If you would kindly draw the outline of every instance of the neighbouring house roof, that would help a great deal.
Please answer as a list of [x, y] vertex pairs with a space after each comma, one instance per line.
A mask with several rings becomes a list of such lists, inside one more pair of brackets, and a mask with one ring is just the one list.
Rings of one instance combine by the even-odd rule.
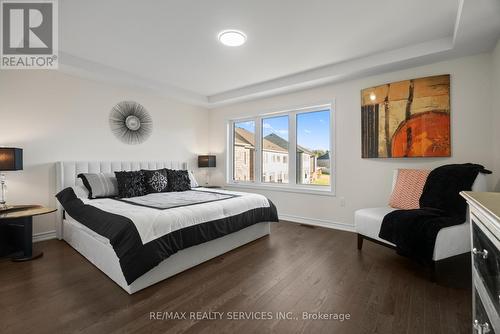
[[235, 127], [235, 136], [234, 140], [236, 145], [245, 146], [255, 147], [255, 137], [254, 133], [252, 133], [245, 129], [237, 127]]
[[[275, 134], [276, 133], [272, 133], [265, 137], [264, 136], [264, 141], [270, 142], [269, 143], [265, 143], [264, 148], [265, 149], [276, 151], [281, 151], [288, 152], [288, 148], [289, 142], [283, 138]], [[298, 152], [300, 153], [304, 153], [312, 156], [315, 154], [311, 151], [299, 145], [297, 145]], [[273, 145], [268, 144], [270, 143], [273, 144]]]
[[[236, 127], [235, 130], [235, 144], [240, 146], [255, 147], [255, 134], [247, 130], [242, 128]], [[286, 146], [281, 142], [277, 139], [273, 137], [269, 138], [270, 134], [263, 139], [263, 149], [269, 151], [284, 152], [288, 152], [288, 144], [285, 140], [280, 137], [275, 136], [282, 139], [286, 144]]]
[[273, 133], [272, 133], [263, 138], [264, 151], [265, 150], [280, 151], [284, 152], [288, 152], [288, 141], [277, 135]]
[[314, 153], [310, 150], [302, 146], [298, 145], [297, 144], [297, 148], [299, 153], [303, 153], [307, 154], [311, 156], [314, 156]]
[[326, 153], [318, 157], [317, 160], [330, 160], [330, 156], [329, 152], [326, 152]]
[[[279, 152], [288, 152], [288, 141], [281, 137], [273, 133], [272, 133], [263, 138], [263, 150]], [[235, 127], [235, 144], [237, 145], [255, 147], [255, 134], [243, 128]], [[310, 155], [314, 155], [312, 151], [298, 145], [297, 148], [300, 153], [305, 153]]]

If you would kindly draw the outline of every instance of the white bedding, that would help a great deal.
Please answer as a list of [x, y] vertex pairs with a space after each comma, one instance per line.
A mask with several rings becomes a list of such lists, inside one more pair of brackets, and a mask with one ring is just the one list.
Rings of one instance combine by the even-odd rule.
[[[247, 193], [229, 191], [217, 189], [216, 192], [234, 195], [238, 195], [237, 197], [211, 202], [162, 210], [158, 209], [135, 205], [112, 199], [82, 199], [83, 202], [105, 211], [129, 218], [135, 225], [139, 234], [143, 244], [147, 243], [174, 231], [190, 226], [202, 223], [216, 220], [236, 215], [255, 208], [269, 207], [269, 201], [262, 195]], [[201, 188], [195, 189], [201, 191], [213, 192], [213, 189]], [[175, 196], [175, 193], [162, 193], [166, 198], [169, 196]], [[161, 194], [150, 194], [145, 196], [161, 196]]]

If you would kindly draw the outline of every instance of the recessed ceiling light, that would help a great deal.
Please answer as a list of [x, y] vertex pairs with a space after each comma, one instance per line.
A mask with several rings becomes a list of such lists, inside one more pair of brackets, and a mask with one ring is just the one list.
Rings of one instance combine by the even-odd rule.
[[223, 30], [225, 31], [221, 31], [218, 35], [218, 38], [221, 43], [227, 46], [231, 46], [234, 47], [243, 45], [246, 41], [247, 37], [243, 32], [236, 30]]
[[376, 99], [376, 95], [372, 92], [369, 96], [371, 101], [375, 101]]

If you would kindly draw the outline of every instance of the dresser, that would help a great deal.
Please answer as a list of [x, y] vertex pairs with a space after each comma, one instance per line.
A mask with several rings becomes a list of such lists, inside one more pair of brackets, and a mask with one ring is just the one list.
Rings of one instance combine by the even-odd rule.
[[500, 193], [476, 192], [462, 192], [461, 195], [466, 199], [469, 206], [469, 210], [468, 214], [471, 228], [472, 257], [472, 280], [473, 284], [472, 295], [473, 304], [472, 309], [473, 333], [477, 334], [496, 333], [500, 334], [500, 221]]

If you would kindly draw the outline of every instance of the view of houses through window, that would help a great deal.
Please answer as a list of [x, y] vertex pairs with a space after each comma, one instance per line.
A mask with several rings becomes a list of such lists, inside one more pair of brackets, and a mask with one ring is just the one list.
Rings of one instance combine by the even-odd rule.
[[[232, 172], [234, 181], [287, 184], [291, 182], [289, 172], [291, 167], [295, 167], [295, 184], [327, 186], [331, 184], [331, 166], [330, 139], [331, 135], [330, 122], [331, 113], [329, 109], [302, 112], [298, 111], [269, 117], [257, 117], [253, 120], [232, 122], [233, 168]], [[259, 127], [261, 152], [256, 152], [256, 127]], [[256, 177], [256, 155], [260, 155], [260, 181]], [[295, 166], [290, 163], [290, 152], [295, 152]], [[295, 128], [290, 128], [290, 124], [295, 124]], [[292, 142], [290, 138], [296, 138]]]
[[288, 154], [289, 149], [288, 128], [289, 117], [287, 115], [278, 117], [262, 118], [262, 182], [279, 183], [289, 183], [288, 170]]
[[304, 184], [330, 185], [330, 154], [329, 150], [330, 142], [330, 110], [323, 110], [314, 112], [302, 113], [297, 114], [296, 122], [297, 126], [297, 183]]
[[233, 157], [234, 161], [233, 166], [233, 179], [236, 181], [254, 181], [255, 151], [255, 121], [246, 121], [244, 122], [240, 122], [234, 123], [234, 131], [233, 136], [234, 140], [233, 149]]

